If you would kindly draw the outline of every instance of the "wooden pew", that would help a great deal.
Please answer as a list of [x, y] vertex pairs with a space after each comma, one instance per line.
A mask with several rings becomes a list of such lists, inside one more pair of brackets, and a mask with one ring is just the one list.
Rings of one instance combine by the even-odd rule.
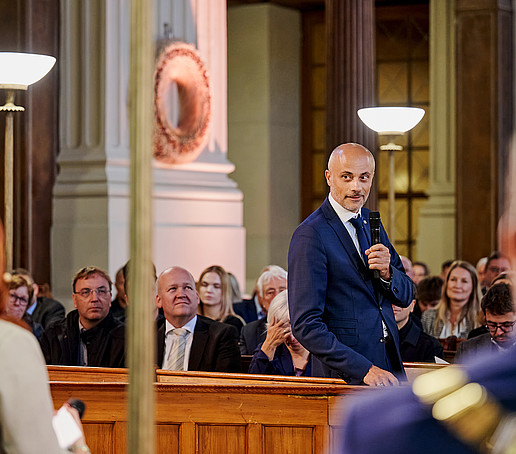
[[[229, 453], [272, 454], [290, 452], [298, 454], [324, 453], [340, 434], [341, 416], [351, 394], [371, 392], [372, 388], [347, 385], [341, 380], [334, 379], [197, 372], [174, 372], [157, 369], [155, 382], [156, 400], [157, 452], [184, 454], [205, 453]], [[87, 404], [83, 422], [86, 438], [92, 452], [115, 454], [126, 452], [127, 421], [127, 391], [128, 377], [126, 369], [91, 368], [57, 366], [48, 366], [51, 390], [56, 409], [71, 397], [81, 399]], [[445, 366], [425, 363], [406, 363], [408, 379]]]

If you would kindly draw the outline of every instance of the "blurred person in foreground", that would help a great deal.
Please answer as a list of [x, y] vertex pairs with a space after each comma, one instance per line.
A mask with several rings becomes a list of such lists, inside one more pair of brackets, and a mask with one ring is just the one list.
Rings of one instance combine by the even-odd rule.
[[[36, 339], [28, 330], [16, 325], [23, 323], [18, 319], [13, 319], [5, 314], [7, 291], [5, 280], [0, 277], [0, 314], [0, 346], [0, 453], [37, 453], [54, 454], [70, 452], [90, 453], [83, 436], [67, 449], [60, 448], [52, 424], [54, 408], [48, 383], [48, 375], [44, 359]], [[81, 430], [82, 426], [77, 410], [64, 403], [65, 409], [70, 413]], [[0, 226], [0, 276], [3, 276], [3, 230]]]
[[311, 376], [311, 369], [309, 359], [309, 353], [295, 338], [292, 333], [290, 323], [290, 316], [289, 312], [287, 290], [284, 290], [275, 297], [270, 304], [267, 316], [267, 329], [265, 341], [260, 345], [254, 354], [249, 367], [249, 373], [260, 374], [298, 376]]

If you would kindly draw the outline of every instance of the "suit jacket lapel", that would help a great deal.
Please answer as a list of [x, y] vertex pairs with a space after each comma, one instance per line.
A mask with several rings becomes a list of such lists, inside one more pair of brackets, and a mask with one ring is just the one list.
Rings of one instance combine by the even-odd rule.
[[203, 354], [206, 344], [208, 340], [208, 328], [206, 323], [198, 316], [193, 335], [193, 339], [188, 363], [188, 370], [199, 370]]
[[[366, 284], [369, 290], [373, 295], [378, 296], [373, 286], [370, 276], [370, 272], [362, 260], [348, 231], [336, 213], [327, 199], [323, 203], [322, 208], [327, 220], [331, 227], [335, 232], [342, 244], [345, 251], [348, 255]], [[366, 235], [370, 245], [370, 229], [366, 228]]]

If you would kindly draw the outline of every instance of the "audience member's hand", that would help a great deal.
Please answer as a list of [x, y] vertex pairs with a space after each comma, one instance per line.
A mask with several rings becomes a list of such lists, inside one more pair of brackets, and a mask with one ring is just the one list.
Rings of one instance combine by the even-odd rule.
[[271, 362], [274, 357], [276, 348], [288, 339], [291, 333], [291, 329], [290, 324], [288, 320], [281, 320], [277, 321], [273, 318], [267, 330], [266, 338], [261, 348], [262, 351], [266, 354]]
[[364, 383], [370, 386], [395, 386], [399, 384], [398, 380], [393, 374], [378, 367], [373, 364], [363, 379]]
[[374, 270], [378, 270], [380, 274], [381, 278], [387, 281], [391, 279], [390, 266], [390, 260], [391, 258], [389, 250], [385, 245], [379, 243], [372, 246], [364, 252], [368, 258], [369, 269]]

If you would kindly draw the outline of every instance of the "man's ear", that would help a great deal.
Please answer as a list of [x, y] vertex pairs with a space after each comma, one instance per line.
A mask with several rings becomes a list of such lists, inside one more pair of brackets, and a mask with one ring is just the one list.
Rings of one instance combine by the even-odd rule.
[[413, 312], [416, 301], [414, 298], [408, 307], [410, 308], [410, 312], [409, 310], [410, 313]]
[[36, 299], [39, 293], [39, 288], [38, 283], [37, 285], [34, 281], [33, 286], [33, 298]]
[[328, 186], [331, 186], [331, 174], [329, 170], [327, 168], [325, 171], [325, 175], [326, 181]]
[[72, 296], [73, 304], [74, 302], [74, 306], [77, 310], [77, 305], [76, 298], [77, 300], [77, 295], [74, 293]]
[[162, 302], [160, 297], [159, 294], [156, 294], [156, 305], [158, 308], [162, 308], [163, 306], [162, 307]]

